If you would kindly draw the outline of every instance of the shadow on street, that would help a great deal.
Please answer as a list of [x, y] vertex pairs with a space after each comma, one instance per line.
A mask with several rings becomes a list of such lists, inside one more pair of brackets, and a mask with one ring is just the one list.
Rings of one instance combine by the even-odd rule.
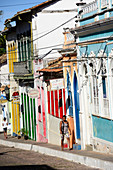
[[49, 166], [45, 165], [24, 165], [20, 166], [0, 166], [0, 170], [57, 170]]

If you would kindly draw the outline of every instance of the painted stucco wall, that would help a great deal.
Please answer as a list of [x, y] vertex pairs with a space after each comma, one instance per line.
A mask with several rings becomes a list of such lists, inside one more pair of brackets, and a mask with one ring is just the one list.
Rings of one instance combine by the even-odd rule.
[[[78, 13], [76, 12], [65, 12], [57, 13], [59, 12], [48, 13], [44, 13], [44, 10], [48, 11], [49, 10], [68, 10], [77, 9], [76, 3], [80, 1], [78, 0], [62, 0], [58, 2], [53, 4], [54, 5], [49, 6], [42, 10], [42, 12], [37, 13], [37, 16], [35, 15], [32, 20], [33, 24], [33, 39], [36, 40], [32, 43], [34, 43], [35, 50], [33, 52], [38, 51], [39, 56], [44, 54], [50, 51], [51, 49], [56, 48], [62, 48], [64, 41], [64, 37], [62, 33], [63, 33], [63, 28], [68, 28], [66, 27], [73, 28], [75, 25], [75, 18], [66, 24], [65, 24], [54, 31], [43, 37], [40, 37], [43, 35], [47, 33], [57, 27], [64, 23], [73, 17]], [[60, 57], [60, 54], [56, 52], [58, 51], [56, 50], [55, 50], [51, 52], [52, 53], [45, 57], [47, 58], [54, 58]], [[88, 0], [87, 2], [87, 3], [91, 1]], [[46, 49], [40, 49], [43, 48], [44, 48]], [[44, 47], [49, 47], [47, 48]], [[57, 45], [59, 46], [56, 46]]]
[[56, 145], [60, 145], [61, 144], [60, 129], [60, 123], [61, 119], [55, 117], [49, 114], [48, 115], [48, 143], [55, 144]]
[[92, 116], [93, 124], [93, 131], [94, 137], [95, 137], [111, 142], [113, 142], [113, 120], [111, 120], [105, 119], [100, 117]]
[[[0, 71], [1, 77], [1, 82], [2, 86], [4, 86], [9, 85], [8, 74], [8, 65], [7, 64], [3, 64], [1, 67], [1, 73]], [[3, 131], [2, 123], [4, 115], [6, 118], [9, 118], [9, 106], [8, 105], [10, 104], [6, 103], [5, 103], [1, 104], [0, 108], [1, 106], [0, 111], [4, 105], [5, 106], [4, 109], [4, 113], [2, 110], [0, 113], [0, 131]], [[5, 96], [5, 93], [2, 94]], [[8, 122], [10, 121], [9, 119]]]
[[8, 65], [6, 64], [2, 66], [1, 69], [1, 73], [0, 71], [1, 77], [1, 84], [4, 85], [8, 85], [9, 84], [8, 75]]

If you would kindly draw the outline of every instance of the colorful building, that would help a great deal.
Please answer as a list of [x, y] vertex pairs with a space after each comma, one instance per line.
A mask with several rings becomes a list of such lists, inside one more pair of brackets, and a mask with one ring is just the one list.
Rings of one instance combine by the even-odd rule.
[[112, 62], [113, 50], [112, 46], [113, 42], [113, 33], [112, 29], [113, 23], [113, 5], [112, 1], [104, 0], [96, 0], [93, 2], [83, 6], [79, 12], [80, 18], [78, 23], [75, 28], [70, 30], [76, 37], [76, 42], [78, 46], [77, 51], [78, 68], [79, 92], [78, 90], [80, 101], [80, 123], [81, 139], [81, 143], [82, 149], [87, 149], [88, 146], [94, 150], [108, 152], [112, 152], [113, 140], [112, 134], [113, 134], [112, 126], [113, 110], [112, 106], [113, 100], [113, 93], [112, 84], [113, 80], [112, 69], [113, 71]]
[[76, 46], [75, 39], [74, 35], [69, 31], [69, 27], [68, 29], [65, 29], [64, 36], [65, 41], [64, 43], [63, 50], [62, 48], [59, 52], [62, 54], [63, 58], [63, 74], [65, 82], [65, 86], [66, 100], [66, 114], [69, 116], [73, 117], [74, 121], [74, 132], [75, 138], [77, 143], [80, 143], [80, 128], [79, 111], [79, 102], [78, 85], [78, 77], [77, 60], [77, 50]]
[[[28, 106], [26, 106], [28, 101], [28, 88], [33, 87], [33, 80], [32, 65], [31, 52], [33, 47], [31, 42], [32, 38], [31, 34], [32, 28], [32, 24], [30, 23], [31, 15], [25, 12], [21, 13], [22, 12], [18, 13], [13, 17], [5, 21], [6, 26], [10, 23], [14, 21], [16, 21], [16, 26], [8, 29], [7, 36], [7, 49], [8, 59], [10, 78], [10, 97], [11, 105], [12, 125], [12, 135], [16, 136], [18, 135], [21, 128], [25, 128], [26, 132], [27, 130], [31, 131], [31, 128], [27, 129], [28, 118], [27, 113]], [[32, 105], [29, 101], [29, 105], [31, 106]], [[23, 105], [23, 110], [21, 110], [21, 109]], [[30, 118], [30, 112], [29, 114], [28, 112], [29, 116]], [[30, 132], [29, 133], [30, 136]]]
[[6, 45], [7, 55], [7, 59], [9, 75], [10, 89], [6, 89], [8, 90], [9, 102], [9, 112], [11, 116], [11, 134], [13, 135], [17, 134], [20, 129], [20, 119], [19, 114], [20, 116], [19, 109], [19, 104], [20, 102], [18, 98], [18, 100], [13, 98], [13, 94], [14, 92], [19, 90], [18, 85], [19, 84], [15, 81], [14, 76], [14, 61], [15, 63], [18, 59], [17, 50], [17, 45], [16, 32], [16, 28], [14, 27], [15, 28], [6, 29], [8, 30], [4, 31], [4, 34], [6, 34]]

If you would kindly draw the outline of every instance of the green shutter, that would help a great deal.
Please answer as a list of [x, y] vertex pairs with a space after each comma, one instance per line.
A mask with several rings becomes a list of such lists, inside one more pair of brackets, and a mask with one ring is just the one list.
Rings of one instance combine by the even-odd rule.
[[31, 128], [30, 117], [30, 113], [29, 100], [29, 96], [27, 94], [27, 103], [28, 115], [28, 120], [29, 132], [29, 137], [31, 137]]
[[18, 46], [19, 58], [20, 63], [21, 61], [21, 55], [20, 46], [20, 42], [18, 42]]
[[[23, 121], [23, 127], [25, 126], [25, 123], [24, 123], [24, 110], [22, 111], [22, 121]], [[21, 94], [21, 101], [22, 101], [22, 104], [24, 106], [24, 103], [23, 103], [23, 94]], [[23, 108], [24, 109], [24, 108]]]
[[35, 142], [36, 140], [36, 112], [35, 103], [35, 99], [33, 99], [33, 103], [34, 113], [34, 130]]
[[27, 44], [28, 52], [28, 58], [29, 62], [28, 60], [29, 66], [29, 70], [31, 73], [31, 59], [30, 61], [31, 57], [30, 58], [31, 54], [31, 45], [29, 40], [27, 40]]
[[25, 61], [27, 61], [27, 57], [26, 48], [26, 41], [24, 41], [24, 51]]
[[33, 115], [33, 108], [32, 99], [30, 98], [31, 111], [31, 117], [32, 129], [32, 139], [34, 139], [34, 128]]
[[24, 94], [24, 102], [25, 114], [25, 125], [26, 133], [28, 129], [27, 128], [27, 110], [26, 103], [27, 105], [26, 100], [26, 94]]
[[21, 47], [22, 51], [21, 49], [22, 53], [22, 61], [24, 61], [24, 53], [23, 46], [23, 42], [21, 42]]

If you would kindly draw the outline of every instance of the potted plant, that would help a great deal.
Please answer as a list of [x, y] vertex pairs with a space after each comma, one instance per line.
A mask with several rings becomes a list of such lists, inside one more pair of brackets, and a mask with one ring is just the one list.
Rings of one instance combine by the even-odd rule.
[[22, 129], [17, 132], [22, 134], [20, 135], [25, 137], [24, 138], [26, 141], [28, 138], [28, 131], [24, 129], [26, 128], [22, 128]]

